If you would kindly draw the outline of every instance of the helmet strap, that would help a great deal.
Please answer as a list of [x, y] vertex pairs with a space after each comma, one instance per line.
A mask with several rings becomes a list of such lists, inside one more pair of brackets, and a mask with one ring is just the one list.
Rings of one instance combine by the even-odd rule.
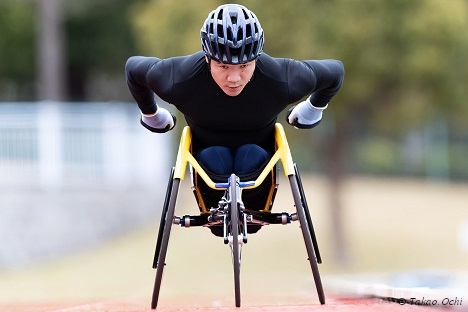
[[208, 65], [209, 71], [211, 71], [211, 63], [212, 59], [206, 54], [205, 53], [205, 58], [206, 62]]

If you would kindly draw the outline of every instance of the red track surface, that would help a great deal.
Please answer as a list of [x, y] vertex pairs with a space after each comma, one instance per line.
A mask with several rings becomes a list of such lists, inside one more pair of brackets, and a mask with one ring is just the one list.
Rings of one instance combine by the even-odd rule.
[[[159, 309], [156, 311], [169, 312], [191, 312], [189, 311], [198, 312], [212, 311], [227, 312], [306, 312], [321, 311], [362, 312], [385, 311], [391, 312], [424, 311], [431, 312], [448, 310], [441, 306], [422, 306], [407, 304], [403, 305], [376, 298], [340, 298], [332, 299], [328, 298], [328, 302], [325, 306], [316, 304], [312, 305], [288, 306], [266, 306], [244, 307], [239, 308], [231, 307], [208, 307], [186, 308], [167, 308]], [[0, 306], [0, 311], [11, 312], [20, 312], [61, 311], [65, 312], [80, 311], [104, 311], [108, 312], [153, 311], [148, 307], [148, 303], [134, 300], [111, 301], [97, 302], [86, 304], [69, 304], [65, 303], [39, 304], [21, 304], [5, 306]]]

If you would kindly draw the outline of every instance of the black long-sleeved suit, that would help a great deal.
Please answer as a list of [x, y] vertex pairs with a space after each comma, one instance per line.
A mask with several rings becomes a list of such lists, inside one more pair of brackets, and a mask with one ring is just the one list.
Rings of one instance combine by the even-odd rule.
[[291, 104], [309, 95], [314, 106], [325, 106], [340, 89], [344, 76], [344, 66], [339, 60], [313, 60], [299, 61], [282, 58], [274, 58], [264, 53], [258, 58], [253, 77], [238, 96], [231, 97], [225, 94], [212, 78], [209, 66], [205, 60], [204, 53], [200, 51], [191, 55], [165, 59], [137, 56], [129, 58], [126, 64], [126, 74], [128, 86], [141, 111], [146, 114], [154, 113], [157, 109], [153, 93], [174, 106], [184, 114], [185, 118], [193, 133], [194, 144], [199, 148], [217, 145], [233, 148], [249, 143], [257, 144], [268, 150], [272, 148], [274, 127], [278, 114]]

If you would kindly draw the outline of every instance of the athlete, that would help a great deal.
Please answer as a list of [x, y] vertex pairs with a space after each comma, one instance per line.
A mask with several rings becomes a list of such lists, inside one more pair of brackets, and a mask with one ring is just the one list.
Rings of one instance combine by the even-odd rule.
[[129, 58], [126, 64], [126, 76], [129, 89], [141, 112], [141, 124], [152, 132], [164, 133], [174, 128], [176, 119], [174, 115], [156, 103], [154, 93], [163, 100], [175, 106], [183, 115], [192, 132], [193, 139], [192, 148], [195, 157], [213, 178], [232, 174], [243, 175], [259, 173], [274, 152], [274, 127], [278, 115], [291, 104], [302, 101], [289, 109], [286, 119], [288, 123], [297, 128], [304, 129], [313, 128], [321, 121], [323, 111], [342, 85], [344, 74], [343, 64], [336, 60], [310, 60], [300, 61], [283, 58], [274, 58], [263, 52], [264, 42], [264, 32], [255, 14], [245, 7], [237, 4], [227, 4], [220, 6], [209, 14], [201, 29], [201, 40], [202, 50], [193, 54], [165, 59], [137, 56]]

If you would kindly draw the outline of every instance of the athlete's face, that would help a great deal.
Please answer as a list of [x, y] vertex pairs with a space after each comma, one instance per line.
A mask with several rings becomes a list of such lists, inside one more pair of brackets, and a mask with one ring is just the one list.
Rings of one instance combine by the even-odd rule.
[[[211, 74], [214, 80], [223, 91], [225, 93], [229, 96], [236, 96], [240, 94], [253, 75], [256, 65], [255, 61], [248, 62], [243, 64], [235, 65], [226, 64], [212, 60], [210, 66], [211, 70]], [[208, 58], [206, 62], [210, 62]]]

